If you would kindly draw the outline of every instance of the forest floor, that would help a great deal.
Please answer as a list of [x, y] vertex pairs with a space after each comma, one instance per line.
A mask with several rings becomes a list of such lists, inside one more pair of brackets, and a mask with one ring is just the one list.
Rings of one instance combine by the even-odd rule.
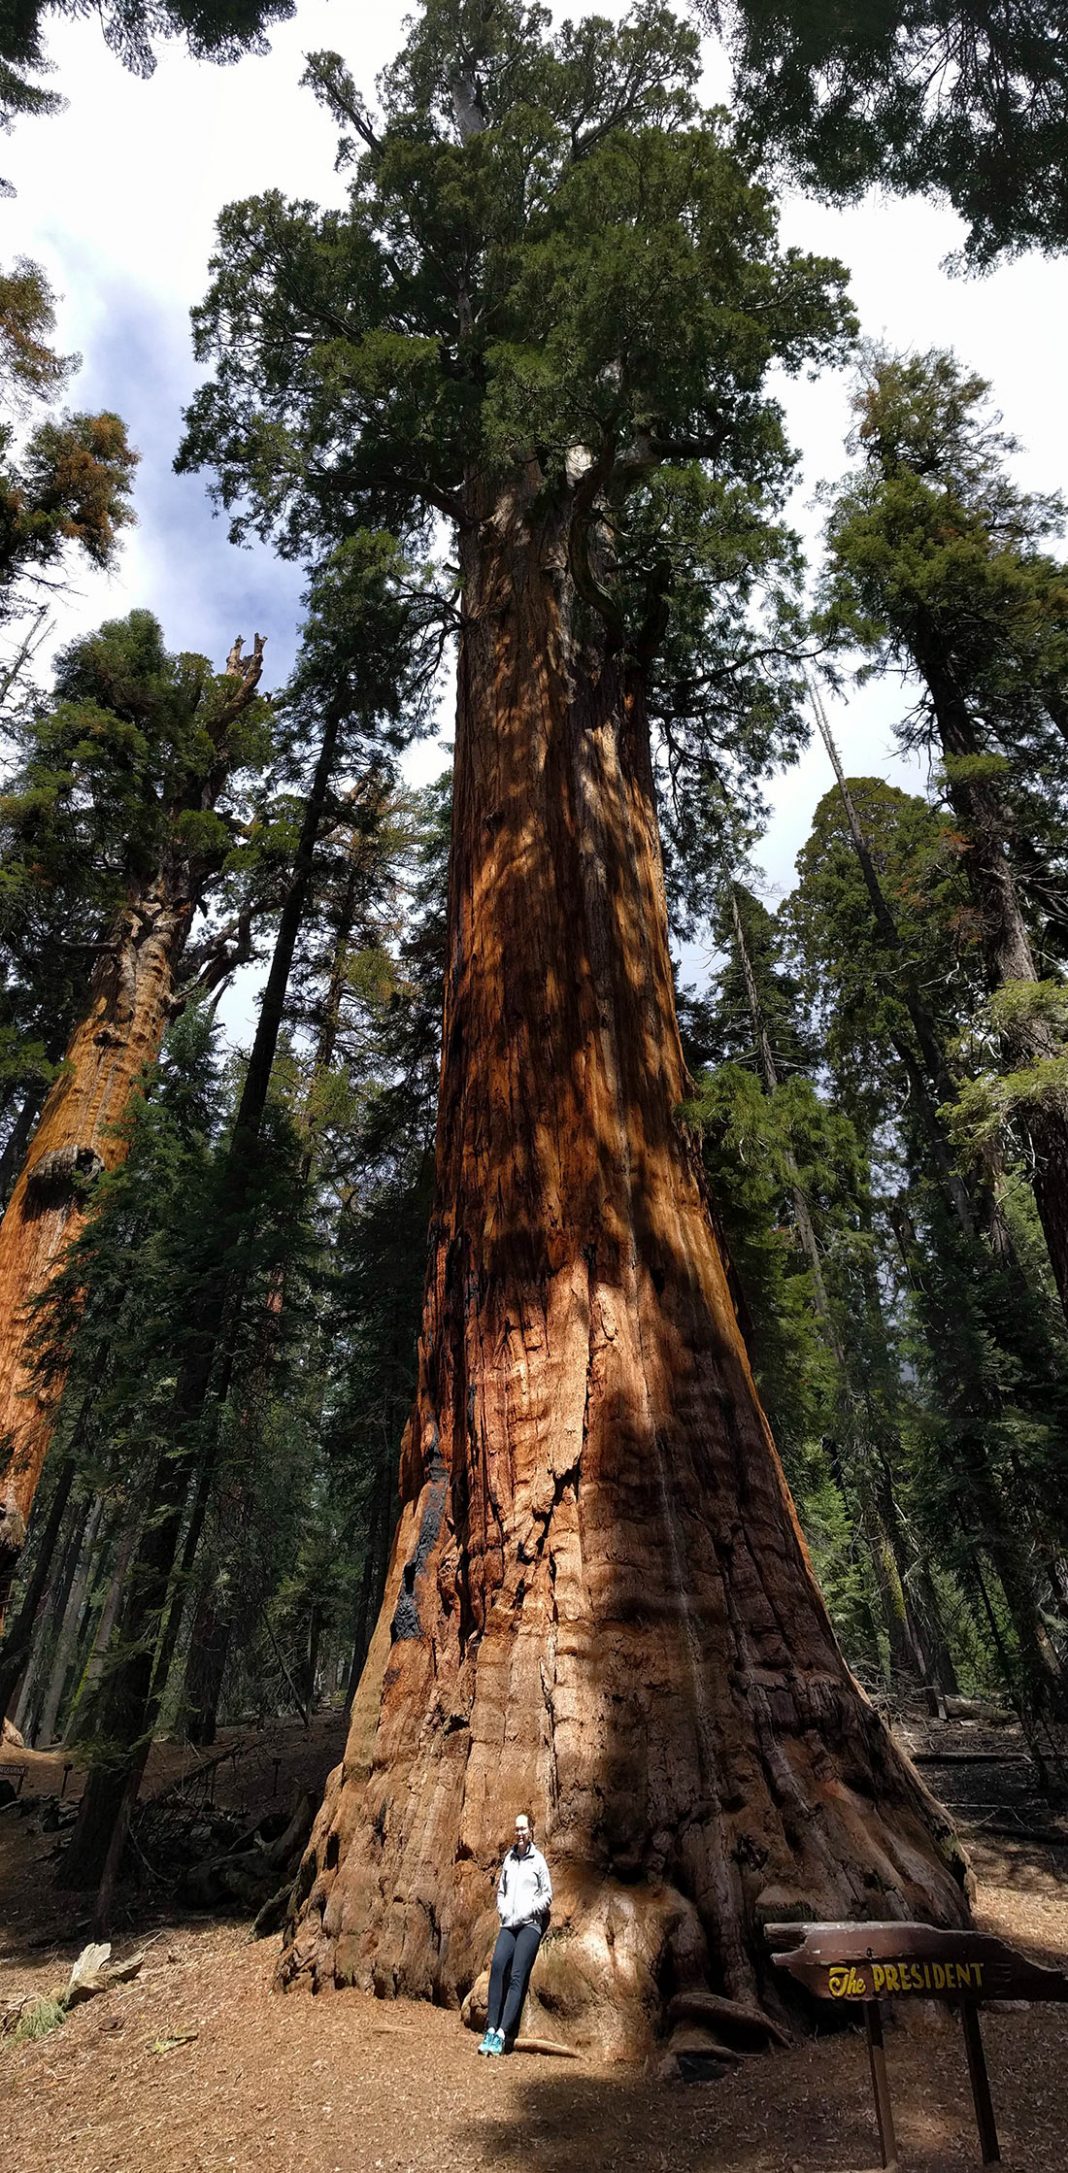
[[[850, 2173], [879, 2159], [862, 2034], [846, 2031], [750, 2061], [721, 2083], [686, 2086], [623, 2070], [529, 2055], [484, 2062], [454, 2013], [402, 2001], [386, 2005], [356, 1992], [317, 2000], [271, 1989], [278, 1942], [249, 1943], [247, 1923], [176, 1915], [143, 1895], [113, 1934], [117, 1956], [151, 1941], [139, 1976], [74, 2010], [50, 2036], [0, 2049], [0, 2157], [5, 2173], [355, 2173], [723, 2173]], [[1037, 1799], [1015, 1729], [923, 1728], [903, 1730], [931, 1786], [957, 1805], [979, 1884], [976, 1922], [1046, 1961], [1068, 1968], [1068, 1827]], [[20, 1794], [35, 1810], [0, 1814], [0, 1998], [47, 1991], [61, 1981], [90, 1932], [51, 1881], [57, 1832], [41, 1832], [41, 1801], [59, 1794], [64, 1762], [3, 1747], [0, 1776], [24, 1767]], [[886, 2033], [902, 2167], [910, 2173], [960, 2173], [979, 2164], [960, 2031], [948, 2010], [899, 2002]], [[989, 2012], [984, 2030], [1006, 2173], [1065, 2173], [1068, 2166], [1068, 2007]], [[320, 1781], [340, 1750], [337, 1718], [325, 1715], [306, 1731], [288, 1722], [219, 1738], [226, 1757], [191, 1785], [245, 1817]], [[174, 1782], [190, 1755], [159, 1745], [146, 1784], [150, 1793]], [[1015, 1837], [1017, 1827], [1040, 1825], [1042, 1841]], [[64, 1797], [77, 1793], [78, 1774], [69, 1772]]]

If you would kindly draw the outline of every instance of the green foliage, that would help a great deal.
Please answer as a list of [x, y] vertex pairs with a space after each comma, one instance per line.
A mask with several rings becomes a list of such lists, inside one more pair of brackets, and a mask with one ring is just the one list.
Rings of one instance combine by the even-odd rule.
[[128, 497], [137, 455], [129, 448], [123, 423], [114, 414], [71, 414], [41, 423], [31, 434], [20, 456], [16, 451], [13, 427], [0, 424], [0, 625], [21, 607], [23, 581], [38, 581], [60, 569], [68, 546], [76, 546], [93, 565], [105, 568], [113, 562], [119, 531], [133, 519]]
[[[898, 1322], [900, 1454], [895, 1469], [911, 1522], [950, 1599], [957, 1653], [978, 1680], [996, 1676], [1028, 1710], [1048, 1697], [1038, 1641], [1043, 1608], [1056, 1620], [1051, 1554], [1059, 1548], [1068, 1420], [1063, 1384], [1068, 1346], [1028, 1185], [1005, 1120], [1036, 1081], [995, 1075], [989, 1062], [998, 1038], [1024, 1010], [1059, 1016], [1059, 991], [1024, 982], [987, 1000], [975, 923], [962, 877], [955, 827], [923, 803], [876, 780], [854, 780], [848, 785], [901, 945], [889, 951], [879, 934], [838, 793], [825, 797], [798, 863], [799, 884], [784, 914], [799, 959], [802, 984], [822, 1027], [831, 1090], [870, 1141], [878, 1163], [877, 1236], [882, 1280]], [[918, 1041], [906, 1000], [906, 975], [921, 989], [954, 1096], [937, 1113], [961, 1155], [971, 1219], [967, 1228], [951, 1215], [920, 1099], [929, 1053]], [[858, 1350], [856, 1314], [850, 1319], [849, 1348]]]
[[18, 709], [20, 686], [47, 613], [47, 598], [61, 584], [75, 552], [99, 568], [113, 564], [120, 531], [133, 519], [129, 494], [137, 456], [128, 445], [123, 424], [114, 414], [51, 413], [26, 432], [26, 420], [35, 402], [51, 400], [62, 391], [79, 358], [61, 358], [49, 343], [55, 320], [55, 298], [39, 266], [20, 258], [9, 271], [0, 271], [0, 390], [6, 419], [0, 425], [0, 632], [15, 629], [13, 650], [0, 665], [0, 718]]
[[1022, 492], [1011, 478], [1007, 462], [1018, 448], [989, 410], [987, 383], [941, 352], [903, 358], [872, 348], [854, 400], [856, 427], [851, 443], [862, 463], [836, 490], [831, 504], [821, 626], [826, 634], [855, 643], [882, 669], [892, 665], [921, 684], [921, 701], [914, 728], [930, 736], [935, 682], [951, 685], [970, 718], [976, 744], [946, 744], [943, 753], [957, 787], [1002, 782], [1018, 795], [1023, 826], [1044, 830], [1040, 794], [1029, 799], [1029, 767], [1037, 762], [1060, 784], [1064, 779], [1068, 681], [1068, 571], [1047, 547], [1063, 530], [1065, 512], [1058, 496]]
[[790, 1223], [789, 1204], [796, 1093], [789, 1088], [768, 1096], [754, 1073], [733, 1062], [703, 1074], [683, 1114], [699, 1130], [709, 1190], [750, 1320], [750, 1351], [761, 1394], [793, 1485], [803, 1494], [819, 1466], [819, 1445], [831, 1427], [835, 1388], [833, 1358], [821, 1331], [811, 1276]]
[[42, 951], [58, 905], [70, 932], [91, 953], [132, 882], [142, 879], [177, 851], [194, 862], [217, 863], [232, 834], [224, 812], [236, 808], [247, 773], [261, 765], [269, 748], [269, 705], [257, 699], [234, 714], [234, 679], [215, 672], [205, 658], [167, 653], [157, 620], [144, 610], [73, 643], [56, 661], [53, 699], [32, 713], [19, 734], [21, 762], [0, 804], [0, 922], [4, 939], [25, 962]]
[[[570, 560], [582, 608], [647, 667], [677, 862], [700, 858], [698, 809], [740, 827], [760, 764], [790, 756], [801, 735], [795, 545], [775, 518], [793, 466], [767, 373], [830, 364], [846, 352], [853, 325], [838, 264], [778, 247], [772, 203], [725, 146], [723, 117], [696, 105], [697, 39], [663, 7], [645, 6], [615, 25], [598, 16], [550, 35], [546, 15], [508, 0], [488, 11], [471, 0], [429, 0], [381, 86], [382, 116], [371, 115], [337, 54], [315, 55], [307, 79], [345, 132], [339, 157], [351, 177], [345, 207], [326, 211], [270, 193], [223, 212], [209, 295], [195, 314], [197, 353], [214, 371], [190, 408], [180, 466], [210, 469], [238, 537], [252, 529], [295, 557], [333, 547], [361, 526], [388, 530], [417, 552], [433, 516], [444, 513], [465, 535], [515, 475], [536, 466], [544, 504], [570, 505]], [[454, 624], [451, 575], [440, 606]]]
[[829, 1473], [811, 1482], [803, 1497], [803, 1525], [816, 1576], [841, 1643], [853, 1670], [873, 1688], [886, 1680], [885, 1631], [881, 1634], [870, 1557], [860, 1537], [860, 1520], [855, 1496], [851, 1498]]
[[981, 976], [974, 919], [953, 827], [923, 801], [878, 778], [852, 778], [848, 784], [878, 879], [901, 939], [901, 951], [889, 954], [880, 937], [840, 794], [832, 788], [817, 805], [809, 838], [797, 859], [798, 883], [785, 908], [785, 929], [796, 951], [804, 993], [835, 1080], [867, 1134], [875, 1131], [887, 1110], [887, 1092], [894, 1108], [903, 1109], [911, 1096], [910, 1068], [921, 1060], [907, 1001], [909, 976], [921, 985], [935, 1024], [947, 1043], [958, 1029], [962, 1009], [980, 1000]]
[[1059, 0], [1014, 0], [1008, 5], [972, 0], [819, 0], [700, 0], [699, 14], [726, 30], [733, 58], [743, 140], [784, 161], [800, 182], [822, 194], [851, 198], [873, 183], [948, 199], [967, 225], [965, 259], [976, 266], [1024, 248], [1063, 249], [1068, 238], [1068, 68]]
[[9, 1102], [49, 1076], [83, 1007], [92, 968], [133, 895], [158, 879], [180, 877], [203, 902], [229, 857], [236, 828], [245, 821], [248, 787], [270, 751], [270, 707], [258, 697], [239, 706], [234, 675], [214, 672], [205, 658], [167, 652], [157, 620], [147, 611], [136, 611], [71, 644], [56, 661], [53, 697], [30, 711], [13, 735], [20, 760], [0, 801], [0, 953], [6, 976], [0, 1007], [0, 1094]]
[[61, 390], [72, 370], [77, 367], [77, 358], [60, 358], [48, 343], [55, 326], [55, 297], [39, 266], [21, 257], [9, 271], [0, 271], [0, 391], [9, 410], [18, 402], [47, 397]]
[[11, 2042], [15, 2043], [39, 2040], [67, 2021], [67, 2010], [65, 2002], [50, 1995], [43, 1995], [23, 2008], [10, 2035]]

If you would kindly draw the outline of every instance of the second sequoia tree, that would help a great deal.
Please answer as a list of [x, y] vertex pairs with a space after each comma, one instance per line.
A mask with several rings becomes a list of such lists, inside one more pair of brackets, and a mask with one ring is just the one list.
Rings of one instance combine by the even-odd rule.
[[777, 249], [772, 210], [695, 103], [696, 43], [665, 9], [549, 32], [545, 15], [504, 0], [429, 0], [371, 115], [335, 56], [312, 60], [311, 79], [344, 127], [354, 178], [345, 210], [318, 214], [272, 195], [228, 210], [199, 337], [217, 369], [193, 411], [184, 459], [214, 465], [229, 503], [296, 547], [384, 520], [412, 540], [437, 512], [458, 536], [458, 716], [437, 1179], [415, 1406], [402, 1446], [402, 1510], [384, 1608], [301, 1878], [285, 1973], [458, 2002], [482, 1971], [494, 1923], [492, 1880], [507, 1819], [522, 1806], [538, 1813], [559, 1894], [537, 1986], [574, 2042], [634, 2055], [662, 2030], [668, 2005], [729, 2024], [763, 1989], [762, 1922], [768, 1915], [917, 1915], [959, 1922], [965, 1906], [945, 1825], [843, 1666], [751, 1378], [695, 1160], [676, 1116], [686, 1085], [676, 1028], [655, 789], [656, 753], [665, 752], [678, 790], [694, 792], [788, 731], [792, 696], [755, 627], [757, 595], [790, 555], [772, 517], [790, 463], [765, 373], [836, 358], [849, 327], [838, 266]]

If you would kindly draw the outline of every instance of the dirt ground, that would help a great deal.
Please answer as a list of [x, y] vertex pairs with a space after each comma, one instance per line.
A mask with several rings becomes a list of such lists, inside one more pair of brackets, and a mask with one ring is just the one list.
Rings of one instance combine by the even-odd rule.
[[[139, 1917], [116, 1931], [116, 1954], [152, 1939], [140, 1977], [81, 2007], [44, 2040], [0, 2049], [0, 2165], [9, 2173], [312, 2173], [680, 2173], [854, 2173], [879, 2161], [863, 2037], [852, 2030], [749, 2061], [725, 2082], [685, 2086], [622, 2070], [519, 2053], [505, 2061], [481, 2061], [457, 2014], [402, 2001], [385, 2004], [354, 1992], [317, 1999], [271, 1989], [276, 1943], [250, 1944], [245, 1924], [156, 1920], [142, 1900]], [[979, 2164], [960, 2031], [948, 2009], [900, 2003], [886, 2034], [903, 2173], [960, 2173]], [[1006, 2173], [1068, 2173], [1068, 2007], [986, 2013], [983, 2024]], [[0, 1817], [0, 1997], [45, 1990], [63, 1980], [87, 1933], [51, 1884], [56, 1837], [9, 1810]], [[1068, 1849], [972, 1836], [979, 1891], [976, 1921], [1043, 1959], [1068, 1969]], [[253, 1813], [296, 1779], [305, 1786], [336, 1753], [336, 1726], [325, 1720], [311, 1735], [285, 1728], [216, 1770], [216, 1800]], [[39, 1795], [59, 1786], [34, 1758], [22, 1786]], [[150, 1787], [179, 1771], [179, 1754], [161, 1746]], [[1000, 1793], [995, 1767], [981, 1766], [980, 1808]], [[1, 1772], [18, 1756], [5, 1748]]]

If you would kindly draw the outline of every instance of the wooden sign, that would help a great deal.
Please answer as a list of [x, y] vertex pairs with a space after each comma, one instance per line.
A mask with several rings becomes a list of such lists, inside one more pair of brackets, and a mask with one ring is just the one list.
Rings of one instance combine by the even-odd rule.
[[955, 2001], [959, 2006], [984, 2168], [1000, 2164], [1000, 2153], [979, 2022], [980, 2000], [1068, 2001], [1068, 1974], [1034, 1963], [998, 1938], [982, 1933], [940, 1930], [921, 1924], [896, 1922], [856, 1923], [774, 1924], [766, 1928], [775, 1963], [812, 1994], [836, 2003], [855, 2003], [863, 2006], [883, 2166], [887, 2173], [897, 2173], [898, 2163], [879, 2003], [881, 1999], [908, 1996]]
[[978, 2000], [1068, 2001], [1068, 1974], [1033, 1963], [997, 1937], [975, 1932], [941, 1930], [915, 1923], [867, 1923], [775, 1924], [766, 1929], [776, 1965], [789, 1973], [810, 1992], [833, 2001], [858, 2001], [907, 1996], [953, 2000], [965, 1997]]

